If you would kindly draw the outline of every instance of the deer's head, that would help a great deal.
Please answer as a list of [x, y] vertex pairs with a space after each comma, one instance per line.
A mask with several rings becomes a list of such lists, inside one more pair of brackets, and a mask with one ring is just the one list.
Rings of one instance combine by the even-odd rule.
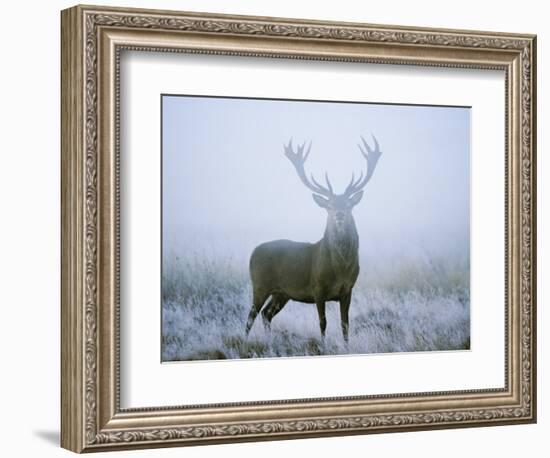
[[311, 150], [311, 142], [306, 151], [305, 144], [299, 145], [295, 153], [291, 139], [288, 145], [285, 145], [285, 154], [294, 166], [299, 177], [305, 186], [313, 192], [313, 198], [316, 203], [327, 211], [328, 215], [329, 224], [334, 225], [337, 231], [342, 231], [353, 221], [352, 212], [353, 207], [359, 203], [363, 196], [363, 189], [372, 176], [378, 160], [381, 154], [377, 140], [373, 134], [374, 148], [370, 147], [363, 137], [361, 137], [362, 143], [358, 145], [362, 155], [365, 159], [367, 163], [367, 173], [363, 174], [362, 170], [358, 179], [352, 174], [351, 180], [343, 194], [334, 194], [334, 192], [327, 173], [325, 173], [326, 186], [321, 185], [311, 174], [311, 181], [307, 176], [304, 166]]

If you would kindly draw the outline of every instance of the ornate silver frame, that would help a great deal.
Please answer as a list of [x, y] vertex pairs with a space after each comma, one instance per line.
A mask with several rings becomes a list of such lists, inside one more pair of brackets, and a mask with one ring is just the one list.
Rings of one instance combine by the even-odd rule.
[[[527, 35], [358, 24], [100, 7], [78, 6], [62, 11], [62, 360], [61, 445], [75, 452], [291, 438], [534, 422], [536, 418], [536, 164], [535, 160], [536, 36]], [[182, 52], [304, 59], [504, 70], [506, 74], [506, 195], [506, 340], [505, 389], [294, 400], [199, 406], [175, 406], [152, 409], [121, 409], [119, 403], [118, 302], [118, 123], [119, 58], [122, 49], [162, 52]]]

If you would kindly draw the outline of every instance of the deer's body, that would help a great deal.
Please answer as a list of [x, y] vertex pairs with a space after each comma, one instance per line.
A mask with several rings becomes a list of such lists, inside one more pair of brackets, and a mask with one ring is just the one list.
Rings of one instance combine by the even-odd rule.
[[250, 274], [254, 289], [254, 294], [281, 294], [286, 296], [291, 300], [308, 303], [314, 303], [319, 299], [330, 301], [339, 300], [342, 295], [348, 293], [353, 288], [359, 272], [358, 249], [358, 236], [355, 228], [341, 235], [334, 233], [327, 227], [324, 237], [316, 243], [306, 243], [287, 240], [278, 240], [264, 243], [260, 245], [253, 251], [250, 261]]
[[[291, 160], [304, 184], [315, 192], [313, 196], [316, 203], [327, 210], [327, 222], [323, 238], [316, 243], [307, 243], [288, 240], [276, 240], [261, 244], [254, 249], [250, 259], [250, 274], [253, 287], [253, 303], [246, 326], [246, 334], [250, 331], [256, 317], [261, 310], [264, 324], [268, 329], [274, 316], [291, 300], [306, 303], [315, 303], [318, 310], [321, 334], [324, 338], [326, 326], [325, 307], [327, 301], [340, 301], [340, 308], [342, 332], [345, 340], [348, 341], [349, 313], [352, 291], [359, 273], [359, 261], [358, 256], [359, 238], [351, 210], [361, 199], [363, 194], [362, 187], [368, 182], [380, 154], [377, 143], [374, 153], [364, 142], [367, 150], [371, 155], [372, 164], [365, 179], [361, 176], [356, 182], [353, 178], [343, 195], [335, 195], [327, 177], [327, 188], [321, 186], [312, 178], [314, 185], [306, 178], [303, 166], [309, 152], [304, 155], [304, 146], [300, 147], [297, 154], [293, 152], [291, 143], [285, 148], [287, 157]], [[269, 297], [270, 301], [264, 306]]]

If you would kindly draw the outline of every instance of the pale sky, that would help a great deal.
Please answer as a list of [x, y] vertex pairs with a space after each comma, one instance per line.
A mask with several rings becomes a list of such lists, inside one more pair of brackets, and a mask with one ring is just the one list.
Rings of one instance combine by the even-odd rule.
[[218, 98], [179, 96], [163, 96], [163, 235], [164, 251], [210, 248], [221, 254], [245, 256], [259, 243], [280, 238], [314, 242], [322, 238], [327, 213], [314, 203], [311, 192], [300, 181], [290, 162], [284, 155], [283, 144], [293, 137], [294, 144], [312, 141], [311, 153], [304, 167], [320, 181], [326, 170], [337, 193], [342, 193], [354, 171], [356, 176], [367, 166], [357, 147], [361, 134], [372, 145], [372, 133], [378, 138], [382, 155], [362, 200], [354, 210], [362, 251], [380, 255], [419, 248], [435, 251], [456, 247], [464, 249], [469, 241], [470, 157], [470, 108], [349, 103]]

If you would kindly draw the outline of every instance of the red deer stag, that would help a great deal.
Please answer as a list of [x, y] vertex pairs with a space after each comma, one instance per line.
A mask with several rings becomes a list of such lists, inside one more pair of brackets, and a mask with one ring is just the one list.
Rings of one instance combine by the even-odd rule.
[[[363, 195], [363, 188], [369, 182], [381, 154], [377, 140], [373, 134], [374, 148], [373, 150], [361, 136], [362, 144], [358, 145], [361, 152], [367, 163], [367, 173], [355, 180], [353, 173], [350, 182], [343, 194], [335, 194], [327, 174], [325, 174], [326, 187], [318, 183], [312, 175], [309, 181], [304, 166], [311, 149], [311, 143], [305, 153], [305, 143], [298, 147], [295, 153], [291, 141], [284, 147], [286, 157], [290, 160], [303, 184], [313, 192], [313, 200], [328, 213], [326, 226], [323, 238], [316, 243], [308, 243], [285, 240], [276, 240], [261, 244], [254, 249], [250, 259], [250, 273], [253, 289], [253, 303], [246, 325], [247, 336], [260, 310], [266, 329], [270, 329], [271, 322], [275, 315], [280, 312], [289, 300], [316, 304], [319, 318], [321, 335], [324, 340], [326, 325], [325, 306], [327, 301], [340, 301], [341, 326], [344, 340], [348, 343], [349, 323], [349, 310], [353, 288], [359, 274], [359, 262], [358, 255], [359, 239], [351, 209], [359, 203]], [[269, 297], [269, 303], [261, 310]]]

